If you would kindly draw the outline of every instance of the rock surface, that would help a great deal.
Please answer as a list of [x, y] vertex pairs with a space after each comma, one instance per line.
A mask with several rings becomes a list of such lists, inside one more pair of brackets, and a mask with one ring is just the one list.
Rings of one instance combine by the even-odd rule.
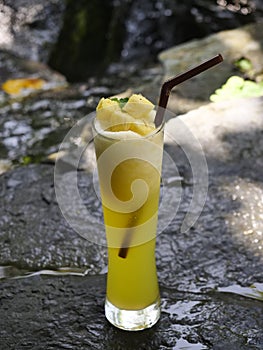
[[105, 319], [103, 310], [105, 281], [104, 276], [94, 276], [86, 278], [70, 277], [58, 277], [54, 278], [36, 277], [4, 281], [0, 292], [1, 300], [1, 316], [0, 326], [1, 346], [3, 350], [12, 349], [107, 349], [179, 349], [199, 350], [210, 349], [221, 350], [232, 349], [262, 349], [262, 302], [254, 301], [233, 295], [226, 295], [218, 293], [202, 294], [181, 293], [173, 289], [163, 289], [163, 312], [161, 321], [151, 329], [138, 333], [127, 333], [112, 327]]
[[[87, 270], [92, 273], [99, 273], [106, 265], [105, 249], [89, 242], [80, 237], [67, 223], [61, 213], [56, 200], [54, 188], [54, 167], [51, 165], [33, 165], [26, 167], [21, 167], [5, 174], [1, 177], [1, 207], [3, 211], [1, 218], [1, 265], [11, 265], [17, 268], [26, 270], [55, 269], [63, 267], [76, 268], [81, 268], [83, 272]], [[99, 205], [98, 198], [96, 203], [96, 198], [89, 198], [90, 190], [90, 184], [86, 181], [93, 179], [85, 177], [85, 182], [80, 181], [79, 185], [86, 194], [87, 198], [87, 203], [90, 199], [95, 210]]]
[[47, 0], [44, 2], [37, 0], [16, 0], [15, 2], [11, 0], [7, 0], [0, 3], [0, 29], [1, 33], [0, 42], [0, 50], [8, 51], [19, 57], [40, 62], [47, 62], [50, 52], [52, 46], [55, 42], [57, 38], [61, 24], [64, 6], [64, 1], [56, 0]]

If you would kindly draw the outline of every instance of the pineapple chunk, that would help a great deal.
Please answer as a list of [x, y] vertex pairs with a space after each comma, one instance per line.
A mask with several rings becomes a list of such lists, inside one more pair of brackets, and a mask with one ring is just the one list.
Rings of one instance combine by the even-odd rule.
[[130, 129], [130, 125], [134, 122], [134, 118], [133, 118], [127, 113], [120, 111], [114, 111], [111, 116], [110, 125], [108, 129], [110, 131], [126, 131]]
[[148, 115], [143, 117], [143, 119], [147, 122], [145, 123], [150, 123], [154, 124], [155, 116], [156, 116], [156, 112], [157, 111], [153, 110], [151, 111], [147, 114]]
[[107, 98], [103, 98], [100, 100], [96, 110], [97, 114], [96, 115], [100, 123], [101, 127], [105, 130], [113, 132], [132, 131], [142, 136], [144, 136], [152, 132], [155, 128], [154, 123], [154, 117], [155, 113], [153, 104], [141, 95], [137, 94], [133, 94], [129, 99], [127, 103], [122, 107], [118, 101]]
[[153, 110], [154, 106], [152, 103], [140, 94], [133, 94], [123, 108], [123, 111], [127, 112], [129, 114], [133, 117], [137, 119], [147, 119], [147, 115]]
[[112, 101], [112, 100], [108, 98], [104, 98], [100, 99], [99, 103], [96, 109], [96, 117], [99, 121], [104, 129], [106, 129], [111, 126], [111, 122], [112, 114], [118, 111], [121, 111], [120, 107], [117, 101]]
[[155, 127], [153, 123], [152, 125], [141, 123], [134, 123], [130, 124], [130, 130], [133, 131], [142, 136], [145, 136], [149, 134], [154, 131]]
[[120, 108], [118, 102], [109, 98], [101, 98], [97, 106], [96, 110], [97, 112], [103, 109], [111, 109], [116, 110], [116, 109], [120, 110]]

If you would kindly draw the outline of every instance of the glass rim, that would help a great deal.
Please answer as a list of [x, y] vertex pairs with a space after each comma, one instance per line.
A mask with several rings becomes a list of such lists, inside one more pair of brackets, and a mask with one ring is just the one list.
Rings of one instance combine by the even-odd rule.
[[[96, 134], [106, 139], [113, 141], [113, 140], [118, 141], [124, 141], [134, 139], [138, 139], [136, 138], [124, 138], [112, 137], [104, 134], [100, 131], [97, 128], [95, 124], [96, 124], [96, 114], [95, 116], [92, 120], [92, 127], [94, 131], [95, 129]], [[164, 119], [161, 124], [151, 132], [148, 134], [143, 136], [143, 135], [138, 134], [139, 136], [138, 140], [139, 139], [149, 139], [154, 136], [158, 134], [159, 132], [163, 130], [165, 123]], [[121, 123], [117, 123], [113, 125], [115, 126], [118, 125], [121, 125]], [[102, 129], [100, 129], [103, 131], [106, 131]], [[136, 124], [136, 122], [132, 123], [135, 124]], [[117, 133], [116, 131], [115, 133]]]

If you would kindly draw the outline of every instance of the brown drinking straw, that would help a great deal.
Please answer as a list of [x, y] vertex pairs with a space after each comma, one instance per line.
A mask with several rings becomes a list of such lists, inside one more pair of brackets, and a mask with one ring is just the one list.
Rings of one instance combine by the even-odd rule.
[[158, 107], [155, 119], [155, 126], [158, 127], [162, 124], [164, 115], [164, 111], [167, 105], [170, 94], [172, 88], [189, 79], [216, 65], [223, 61], [223, 58], [221, 54], [219, 54], [214, 57], [191, 69], [168, 80], [164, 82], [161, 89]]
[[[130, 225], [134, 225], [130, 227], [129, 228], [129, 232], [126, 233], [123, 240], [122, 245], [122, 247], [120, 248], [118, 256], [122, 258], [126, 258], [128, 252], [129, 246], [131, 242], [132, 237], [132, 233], [135, 228], [134, 226], [135, 226], [137, 220], [136, 218], [134, 219], [132, 218], [129, 222]], [[135, 214], [134, 217], [136, 217]]]
[[[218, 64], [224, 60], [221, 54], [219, 54], [195, 67], [164, 82], [161, 89], [158, 105], [156, 116], [154, 122], [156, 127], [158, 127], [162, 124], [164, 116], [164, 112], [167, 105], [168, 101], [172, 88], [181, 83], [192, 78], [193, 77], [201, 73]], [[127, 235], [124, 238], [122, 246], [119, 251], [118, 256], [126, 259], [129, 247], [128, 246], [128, 242], [130, 242], [131, 237], [126, 237]]]

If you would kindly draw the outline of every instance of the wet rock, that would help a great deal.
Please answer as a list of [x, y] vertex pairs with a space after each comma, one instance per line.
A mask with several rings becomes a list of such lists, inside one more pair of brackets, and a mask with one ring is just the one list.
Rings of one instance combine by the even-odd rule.
[[[0, 179], [0, 205], [2, 214], [0, 219], [1, 233], [1, 242], [0, 257], [1, 265], [12, 265], [18, 268], [28, 270], [36, 270], [49, 268], [54, 269], [62, 267], [80, 267], [86, 269], [92, 273], [101, 271], [105, 266], [105, 249], [97, 245], [90, 243], [79, 236], [66, 222], [61, 213], [56, 200], [54, 189], [54, 168], [50, 165], [44, 165], [36, 166], [32, 165], [19, 168], [2, 175]], [[93, 179], [85, 177], [84, 181], [82, 185], [84, 191], [88, 191], [90, 185], [86, 182]], [[96, 209], [95, 198], [92, 203]]]
[[[64, 1], [51, 0], [44, 3], [37, 0], [30, 1], [24, 0], [19, 0], [15, 2], [9, 1], [0, 4], [0, 29], [1, 33], [0, 44], [0, 86], [9, 79], [23, 79], [35, 78], [45, 80], [42, 90], [51, 90], [65, 88], [67, 85], [66, 79], [60, 74], [51, 69], [46, 65], [52, 46], [57, 38], [61, 23], [64, 6]], [[0, 89], [0, 106], [7, 103], [23, 99], [23, 97], [37, 93], [33, 90], [24, 90], [19, 94], [10, 96], [4, 93], [3, 89]]]
[[63, 73], [71, 81], [83, 81], [87, 75], [92, 75], [96, 72], [100, 73], [111, 63], [122, 62], [122, 69], [124, 73], [129, 67], [130, 63], [138, 69], [147, 63], [155, 61], [156, 55], [162, 50], [194, 38], [199, 38], [224, 29], [234, 28], [256, 20], [261, 14], [262, 7], [258, 1], [252, 1], [248, 3], [239, 2], [232, 8], [225, 3], [211, 4], [210, 0], [193, 0], [182, 3], [181, 1], [167, 0], [164, 4], [158, 0], [135, 1], [131, 2], [126, 0], [118, 1], [98, 1], [94, 0], [87, 3], [68, 1], [66, 5], [63, 27], [60, 33], [57, 43], [49, 61], [51, 66]]
[[[170, 225], [167, 232], [162, 233], [159, 237], [159, 243], [161, 251], [159, 257], [163, 260], [162, 246], [164, 246], [166, 265], [161, 263], [161, 270], [166, 276], [167, 287], [171, 285], [175, 269], [180, 282], [174, 280], [176, 288], [187, 290], [199, 290], [203, 288], [234, 284], [250, 285], [258, 281], [262, 282], [263, 251], [262, 222], [263, 211], [262, 160], [263, 148], [261, 143], [263, 128], [262, 118], [263, 102], [261, 98], [228, 101], [205, 106], [169, 121], [166, 129], [167, 151], [173, 156], [181, 176], [193, 185], [184, 187], [179, 208], [174, 221], [176, 230]], [[189, 209], [195, 185], [201, 197], [205, 195], [201, 186], [205, 186], [202, 176], [209, 177], [207, 197], [200, 216], [191, 229], [186, 232], [179, 232], [182, 224], [182, 214], [190, 210], [193, 216], [198, 206], [202, 207], [202, 201], [193, 208]], [[208, 167], [203, 173], [196, 162], [198, 150], [194, 148], [196, 139], [200, 142]], [[176, 139], [179, 143], [180, 149], [170, 144], [171, 135], [177, 135]], [[201, 176], [197, 173], [193, 176], [194, 169], [199, 169]], [[191, 271], [190, 265], [195, 266]], [[190, 284], [188, 279], [192, 275]]]
[[1, 33], [0, 44], [0, 49], [10, 52], [19, 57], [35, 61], [46, 62], [48, 58], [52, 46], [56, 40], [60, 28], [64, 6], [64, 1], [56, 0], [48, 0], [44, 2], [37, 0], [18, 0], [14, 2], [9, 0], [0, 3], [0, 29]]
[[[191, 141], [191, 137], [198, 140], [206, 157], [209, 167], [209, 171], [216, 175], [222, 164], [222, 169], [221, 173], [235, 172], [241, 176], [240, 167], [248, 168], [252, 175], [254, 168], [259, 169], [262, 165], [262, 153], [263, 145], [261, 140], [263, 124], [262, 118], [263, 102], [263, 97], [255, 98], [233, 99], [216, 103], [212, 103], [168, 121], [166, 128], [167, 132], [167, 143], [168, 145], [174, 134], [182, 146], [186, 147]], [[188, 131], [187, 135], [180, 134], [180, 130], [184, 130], [183, 127]]]
[[[51, 69], [44, 63], [38, 61], [34, 61], [19, 57], [11, 53], [4, 51], [0, 51], [0, 69], [1, 73], [0, 82], [1, 86], [7, 79], [27, 78], [31, 77], [40, 78], [45, 80], [51, 84], [53, 81], [54, 87], [61, 87], [66, 86], [66, 81], [64, 77], [59, 73]], [[57, 86], [54, 84], [57, 83]]]
[[82, 1], [77, 2], [69, 0], [66, 5], [62, 29], [57, 42], [52, 51], [49, 61], [50, 66], [66, 75], [69, 81], [85, 81], [88, 76], [100, 75], [107, 65], [119, 57], [125, 34], [125, 21], [129, 8], [128, 1], [123, 1], [116, 3], [113, 1], [101, 1], [93, 0], [88, 2]]
[[93, 106], [99, 99], [94, 92], [92, 103], [92, 108], [88, 105], [85, 93], [86, 90], [82, 91], [79, 85], [74, 87], [57, 91], [48, 91], [39, 93], [21, 100], [16, 99], [1, 107], [0, 108], [1, 115], [0, 124], [0, 158], [7, 159], [15, 164], [19, 163], [26, 164], [45, 161], [50, 154], [57, 152], [61, 143], [67, 132], [78, 119], [80, 119], [93, 110]]
[[[64, 90], [68, 85], [65, 78], [60, 74], [50, 69], [46, 64], [18, 57], [11, 53], [0, 50], [0, 107], [5, 106], [11, 103], [20, 102], [33, 95], [38, 95], [42, 92], [50, 91], [54, 93], [58, 90]], [[12, 93], [8, 91], [8, 94], [5, 90], [4, 87], [6, 83], [13, 84], [17, 79], [26, 79], [23, 81], [37, 80], [42, 81], [42, 86], [36, 89], [32, 88], [21, 88], [20, 91]]]
[[1, 314], [0, 327], [1, 345], [3, 350], [32, 348], [37, 349], [97, 349], [189, 349], [194, 350], [217, 349], [233, 349], [246, 350], [249, 343], [255, 349], [261, 349], [262, 343], [262, 303], [236, 296], [217, 293], [208, 295], [181, 293], [173, 289], [161, 288], [162, 298], [162, 318], [153, 328], [143, 332], [135, 333], [128, 333], [112, 327], [106, 320], [104, 314], [105, 276], [73, 277], [62, 277], [50, 278], [37, 276], [32, 278], [10, 280], [1, 282], [0, 301]]
[[1, 160], [0, 158], [0, 175], [5, 172], [11, 169], [12, 167], [12, 163], [9, 161], [5, 159], [3, 159]]
[[263, 29], [263, 21], [258, 23], [231, 30], [223, 31], [209, 36], [201, 40], [194, 40], [184, 44], [174, 47], [163, 52], [159, 55], [159, 59], [163, 63], [165, 71], [165, 79], [177, 75], [198, 64], [220, 53], [224, 56], [224, 62], [217, 66], [183, 83], [179, 86], [174, 88], [169, 101], [169, 109], [180, 114], [184, 113], [208, 102], [211, 94], [223, 84], [231, 75], [241, 74], [235, 66], [235, 62], [244, 57], [252, 63], [254, 79], [262, 73], [263, 67], [262, 51], [261, 48], [263, 43], [261, 33]]
[[214, 5], [208, 0], [194, 0], [184, 3], [173, 0], [168, 0], [164, 3], [157, 0], [135, 1], [131, 4], [129, 0], [115, 1], [97, 1], [81, 2], [50, 0], [43, 2], [39, 0], [17, 0], [15, 3], [11, 0], [0, 3], [0, 49], [25, 59], [43, 62], [48, 62], [52, 50], [51, 64], [70, 79], [74, 78], [83, 81], [84, 76], [88, 73], [93, 75], [96, 69], [100, 74], [99, 65], [103, 60], [106, 65], [121, 58], [124, 63], [123, 70], [127, 69], [128, 63], [133, 60], [132, 64], [144, 63], [155, 60], [157, 54], [161, 50], [194, 38], [199, 38], [226, 28], [232, 28], [254, 21], [262, 16], [262, 4], [260, 0], [252, 0], [248, 2], [239, 2], [234, 5], [223, 2]]

